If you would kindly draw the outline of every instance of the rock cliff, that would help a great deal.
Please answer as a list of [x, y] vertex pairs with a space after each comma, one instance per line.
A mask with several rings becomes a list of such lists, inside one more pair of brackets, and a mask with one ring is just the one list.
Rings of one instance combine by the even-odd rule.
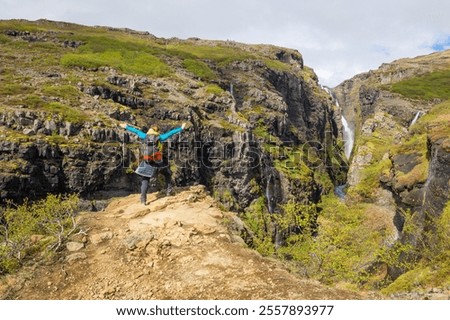
[[[357, 138], [348, 174], [349, 197], [361, 201], [373, 202], [389, 208], [401, 242], [411, 244], [418, 247], [430, 245], [425, 243], [426, 233], [433, 229], [437, 219], [442, 213], [449, 200], [450, 163], [448, 122], [450, 113], [448, 89], [450, 50], [425, 56], [409, 59], [403, 59], [382, 65], [379, 69], [356, 76], [333, 89], [333, 93], [338, 101], [342, 114], [350, 121]], [[415, 230], [412, 236], [410, 228], [404, 229], [405, 220], [414, 221]], [[399, 276], [402, 271], [394, 268], [390, 271], [393, 277]]]
[[[246, 45], [238, 43], [199, 40], [159, 39], [148, 34], [108, 28], [88, 28], [75, 25], [45, 21], [4, 21], [1, 25], [2, 56], [1, 75], [5, 86], [2, 90], [0, 125], [2, 138], [1, 198], [19, 201], [24, 198], [39, 198], [50, 192], [78, 192], [87, 197], [100, 190], [137, 190], [137, 178], [131, 173], [138, 160], [137, 139], [116, 127], [121, 120], [143, 128], [156, 123], [166, 130], [190, 119], [192, 126], [168, 145], [169, 155], [173, 160], [174, 179], [177, 185], [205, 184], [230, 210], [243, 210], [256, 199], [270, 193], [268, 204], [272, 211], [279, 210], [278, 205], [292, 199], [300, 201], [317, 201], [323, 189], [330, 188], [313, 179], [314, 171], [306, 172], [304, 180], [294, 179], [285, 163], [296, 152], [301, 155], [295, 161], [309, 164], [308, 153], [314, 152], [316, 165], [331, 182], [340, 175], [340, 168], [325, 159], [342, 156], [335, 147], [337, 135], [329, 101], [323, 93], [312, 70], [304, 66], [301, 54], [293, 50], [265, 45]], [[142, 56], [134, 58], [131, 50], [143, 50]], [[139, 63], [143, 60], [142, 70], [133, 65]], [[119, 64], [109, 56], [118, 56]]]

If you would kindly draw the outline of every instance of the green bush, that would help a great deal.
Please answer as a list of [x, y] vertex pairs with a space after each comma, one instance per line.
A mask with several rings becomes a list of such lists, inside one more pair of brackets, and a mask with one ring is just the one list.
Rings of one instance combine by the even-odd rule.
[[8, 36], [7, 36], [3, 34], [0, 34], [0, 44], [6, 44], [12, 41], [11, 40]]
[[252, 234], [252, 247], [256, 250], [263, 255], [267, 256], [272, 255], [275, 251], [275, 247], [273, 242], [272, 237], [274, 230], [274, 225], [269, 214], [266, 209], [266, 198], [262, 196], [253, 202], [246, 210], [242, 215], [242, 219]]
[[0, 214], [0, 274], [8, 273], [13, 271], [19, 267], [25, 258], [35, 252], [43, 250], [55, 250], [59, 248], [68, 236], [76, 230], [77, 226], [74, 218], [76, 209], [80, 199], [75, 195], [64, 197], [60, 195], [48, 195], [46, 199], [41, 200], [31, 204], [26, 201], [24, 204], [16, 206], [10, 203]]
[[23, 99], [24, 100], [19, 100], [18, 103], [21, 103], [28, 107], [33, 109], [36, 108], [40, 108], [44, 106], [45, 105], [45, 101], [39, 96], [35, 95], [28, 95], [28, 96]]
[[[420, 242], [415, 249], [415, 253], [421, 260], [409, 262], [408, 271], [398, 278], [381, 292], [388, 294], [399, 292], [421, 291], [425, 291], [433, 287], [447, 288], [450, 284], [450, 200], [439, 217], [427, 217], [428, 231], [424, 232], [422, 237], [416, 235]], [[418, 229], [412, 218], [405, 222], [408, 232], [417, 233]], [[413, 250], [411, 246], [409, 253]]]
[[[292, 235], [288, 237], [286, 246], [279, 249], [279, 254], [290, 258], [295, 265], [298, 272], [304, 276], [314, 278], [326, 283], [335, 283], [344, 281], [348, 283], [361, 284], [368, 280], [369, 276], [368, 268], [377, 258], [383, 235], [378, 231], [373, 230], [367, 222], [366, 212], [367, 208], [363, 205], [357, 205], [349, 206], [333, 195], [323, 196], [320, 206], [322, 210], [317, 218], [317, 225], [310, 234]], [[304, 216], [305, 218], [314, 219], [313, 213], [310, 208], [310, 213]]]
[[277, 226], [282, 231], [291, 239], [295, 237], [295, 241], [299, 241], [301, 239], [309, 239], [316, 230], [317, 214], [317, 209], [315, 205], [306, 205], [294, 202], [289, 202], [283, 206], [283, 213], [273, 215]]

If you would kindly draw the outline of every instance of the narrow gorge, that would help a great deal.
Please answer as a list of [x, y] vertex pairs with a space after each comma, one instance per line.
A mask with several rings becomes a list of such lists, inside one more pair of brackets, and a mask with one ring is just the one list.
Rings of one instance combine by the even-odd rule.
[[[334, 88], [322, 87], [313, 69], [305, 65], [301, 53], [296, 50], [269, 45], [251, 45], [229, 41], [213, 41], [198, 39], [158, 38], [147, 32], [105, 27], [89, 27], [61, 22], [12, 20], [0, 22], [0, 110], [0, 200], [3, 206], [0, 217], [6, 227], [12, 202], [16, 207], [44, 199], [49, 194], [76, 194], [80, 199], [79, 210], [100, 213], [113, 199], [139, 192], [140, 180], [134, 172], [139, 162], [139, 141], [118, 126], [122, 121], [142, 129], [157, 124], [164, 132], [186, 122], [187, 129], [165, 146], [175, 186], [181, 190], [202, 185], [223, 212], [235, 212], [238, 223], [232, 224], [245, 244], [263, 255], [280, 259], [297, 277], [310, 278], [329, 284], [345, 283], [352, 290], [387, 290], [386, 294], [439, 287], [445, 294], [449, 285], [445, 239], [448, 235], [450, 160], [448, 85], [450, 62], [450, 51], [384, 64], [377, 70], [358, 75]], [[0, 241], [3, 245], [0, 275], [12, 272], [26, 260], [19, 259], [27, 250], [7, 245], [9, 234], [2, 231]], [[401, 276], [429, 269], [427, 261], [435, 262], [439, 270], [418, 285]], [[411, 91], [409, 87], [432, 81], [433, 85]], [[433, 244], [440, 248], [423, 252]]]

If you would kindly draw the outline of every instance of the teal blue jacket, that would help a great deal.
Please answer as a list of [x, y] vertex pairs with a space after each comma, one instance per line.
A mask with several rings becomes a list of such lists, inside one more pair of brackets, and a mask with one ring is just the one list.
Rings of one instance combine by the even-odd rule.
[[[159, 137], [160, 141], [163, 142], [167, 140], [174, 135], [184, 130], [180, 127], [177, 128], [173, 129], [165, 133], [160, 134]], [[141, 139], [145, 139], [147, 135], [147, 134], [140, 130], [134, 127], [127, 125], [125, 129], [135, 134]]]

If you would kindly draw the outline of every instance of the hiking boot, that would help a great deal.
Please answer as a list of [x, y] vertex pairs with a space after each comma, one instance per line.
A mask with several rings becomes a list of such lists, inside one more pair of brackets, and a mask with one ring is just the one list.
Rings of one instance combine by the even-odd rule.
[[166, 190], [166, 196], [169, 196], [174, 194], [174, 191], [172, 187], [170, 185]]

